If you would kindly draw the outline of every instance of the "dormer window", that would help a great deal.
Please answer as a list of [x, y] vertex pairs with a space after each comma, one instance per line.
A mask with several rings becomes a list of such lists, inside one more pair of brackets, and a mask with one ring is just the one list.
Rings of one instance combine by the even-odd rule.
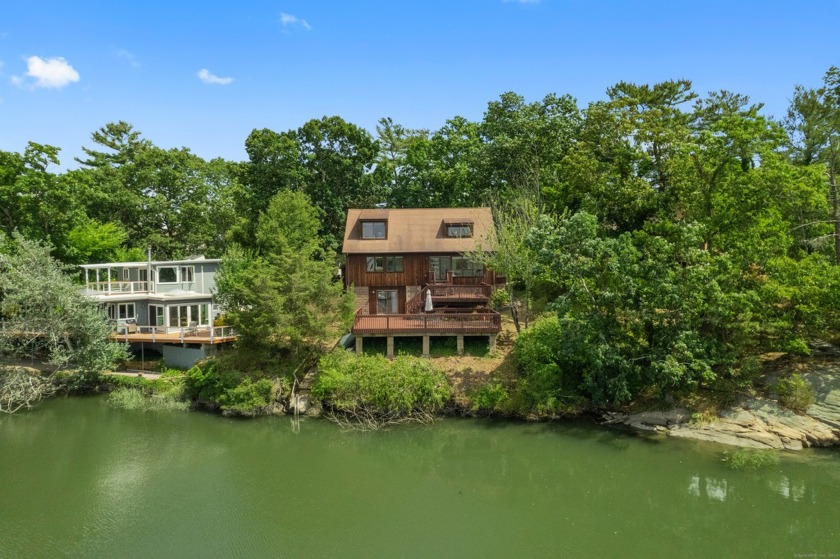
[[471, 238], [473, 235], [473, 224], [469, 222], [456, 223], [452, 222], [453, 223], [446, 223], [446, 235], [450, 238]]
[[362, 221], [362, 239], [385, 239], [387, 235], [387, 221]]

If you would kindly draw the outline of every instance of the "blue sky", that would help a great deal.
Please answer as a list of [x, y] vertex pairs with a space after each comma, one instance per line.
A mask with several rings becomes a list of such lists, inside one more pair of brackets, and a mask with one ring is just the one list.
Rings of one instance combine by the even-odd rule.
[[647, 84], [673, 78], [691, 78], [698, 93], [727, 88], [765, 103], [765, 114], [783, 116], [795, 83], [817, 86], [830, 65], [840, 65], [840, 49], [836, 45], [840, 2], [657, 2], [548, 0], [399, 1], [343, 2], [292, 1], [190, 2], [147, 0], [142, 2], [41, 0], [37, 3], [3, 0], [0, 12], [0, 150], [22, 151], [28, 140], [60, 146], [63, 166], [71, 168], [93, 131], [110, 121], [125, 120], [162, 148], [186, 146], [204, 158], [245, 159], [244, 142], [251, 129], [267, 127], [279, 131], [295, 128], [312, 118], [336, 114], [373, 132], [377, 120], [385, 115], [408, 127], [436, 129], [454, 115], [480, 120], [487, 102], [510, 90], [534, 101], [549, 93], [571, 93], [582, 104], [605, 97], [605, 88], [621, 80]]

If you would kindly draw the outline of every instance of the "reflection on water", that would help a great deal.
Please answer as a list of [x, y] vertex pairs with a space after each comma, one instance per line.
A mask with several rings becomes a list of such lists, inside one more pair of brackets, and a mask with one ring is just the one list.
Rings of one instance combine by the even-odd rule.
[[0, 420], [0, 558], [39, 556], [259, 556], [396, 557], [415, 556], [468, 557], [483, 556], [684, 557], [789, 555], [836, 546], [840, 508], [840, 468], [836, 453], [806, 453], [794, 460], [784, 454], [777, 467], [757, 472], [732, 472], [719, 459], [720, 448], [681, 441], [649, 442], [581, 423], [527, 423], [454, 420], [378, 433], [344, 433], [327, 422], [304, 419], [291, 427], [286, 417], [237, 422], [202, 413], [146, 413], [112, 409], [103, 399], [71, 399], [49, 402], [33, 413]]
[[781, 475], [776, 479], [769, 479], [767, 483], [770, 488], [785, 498], [795, 501], [800, 501], [804, 499], [806, 491], [806, 488], [804, 480], [792, 480], [785, 475]]
[[702, 493], [709, 499], [722, 502], [726, 500], [729, 486], [727, 479], [706, 477], [702, 478], [696, 475], [691, 477], [688, 489], [689, 494], [695, 497], [700, 497], [702, 488]]

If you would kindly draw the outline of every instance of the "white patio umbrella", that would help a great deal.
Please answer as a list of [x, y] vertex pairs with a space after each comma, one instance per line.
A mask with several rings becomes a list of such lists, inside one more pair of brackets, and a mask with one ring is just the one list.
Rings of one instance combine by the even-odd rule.
[[426, 313], [434, 311], [433, 310], [433, 306], [431, 290], [427, 289], [425, 301], [425, 305], [424, 309]]

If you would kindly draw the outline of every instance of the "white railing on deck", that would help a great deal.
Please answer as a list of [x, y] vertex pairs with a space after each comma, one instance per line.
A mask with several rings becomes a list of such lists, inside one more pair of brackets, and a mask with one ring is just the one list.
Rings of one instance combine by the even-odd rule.
[[107, 281], [105, 282], [90, 282], [86, 284], [87, 289], [101, 293], [117, 294], [136, 293], [145, 293], [149, 291], [149, 281]]

